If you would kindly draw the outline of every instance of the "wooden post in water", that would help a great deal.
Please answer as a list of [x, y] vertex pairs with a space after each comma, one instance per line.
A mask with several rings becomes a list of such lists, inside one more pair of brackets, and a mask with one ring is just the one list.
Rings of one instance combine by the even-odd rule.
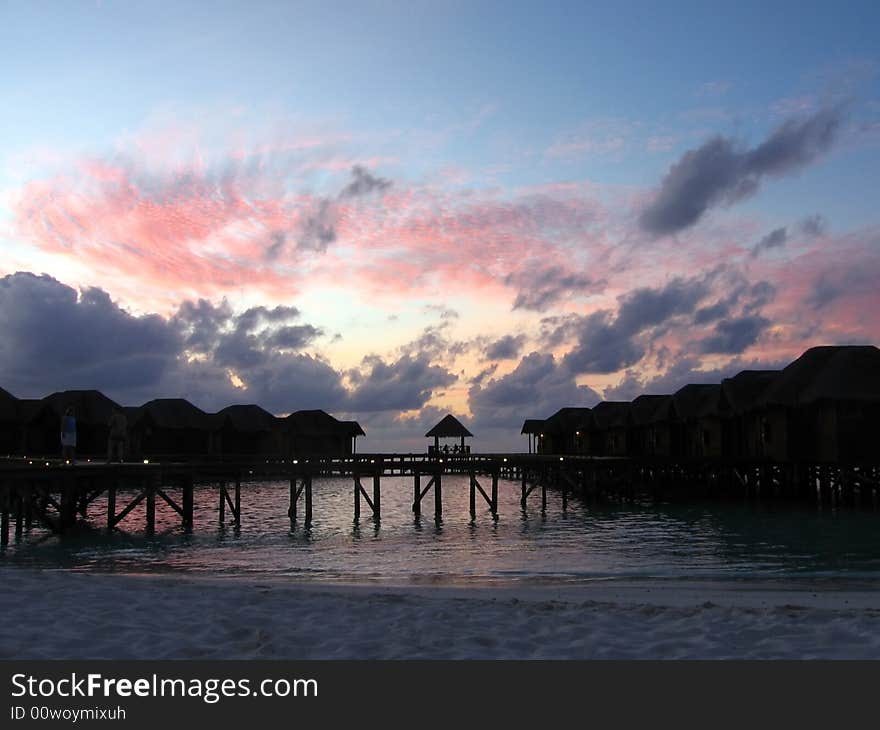
[[498, 484], [499, 476], [497, 471], [492, 473], [491, 502], [490, 508], [493, 516], [497, 517], [498, 507]]
[[305, 523], [306, 527], [310, 526], [312, 522], [312, 477], [311, 473], [307, 473], [304, 479], [305, 495]]
[[442, 490], [441, 481], [442, 467], [438, 467], [436, 473], [434, 487], [435, 509], [435, 520], [439, 521], [442, 517]]
[[421, 513], [421, 497], [420, 474], [419, 470], [414, 472], [413, 493], [413, 503], [412, 510], [417, 518]]
[[241, 482], [240, 477], [236, 477], [235, 487], [234, 502], [235, 506], [234, 515], [236, 525], [240, 525], [241, 520], [240, 511], [240, 505], [241, 501], [240, 497], [241, 491]]
[[470, 482], [469, 505], [471, 519], [475, 521], [476, 515], [476, 477], [474, 471], [470, 471]]
[[290, 478], [289, 485], [289, 503], [288, 516], [291, 521], [295, 521], [297, 516], [297, 481], [295, 476]]
[[225, 523], [226, 497], [226, 485], [225, 481], [219, 481], [219, 522], [221, 525]]
[[527, 496], [528, 492], [527, 487], [527, 481], [525, 468], [523, 468], [521, 482], [521, 506], [524, 510], [527, 505]]
[[20, 489], [17, 489], [14, 497], [15, 505], [15, 535], [17, 539], [21, 537], [23, 533], [24, 523], [24, 511], [23, 498]]
[[154, 482], [151, 480], [147, 486], [146, 505], [146, 528], [148, 533], [151, 534], [155, 531], [155, 502], [156, 494]]
[[547, 501], [546, 478], [543, 478], [541, 483], [542, 501], [542, 507], [541, 505], [542, 512], [546, 512]]
[[110, 483], [108, 488], [107, 507], [107, 531], [112, 532], [115, 525], [116, 503], [116, 484], [115, 481]]
[[183, 478], [182, 487], [182, 507], [183, 513], [182, 518], [184, 526], [191, 527], [194, 521], [194, 487], [192, 475], [188, 475]]
[[8, 545], [9, 539], [9, 488], [7, 485], [0, 496], [0, 543], [4, 546]]
[[353, 476], [354, 506], [354, 521], [358, 522], [360, 518], [360, 512], [361, 508], [360, 501], [361, 500], [360, 489], [359, 476], [356, 471]]
[[381, 504], [380, 481], [383, 468], [383, 464], [381, 459], [376, 459], [375, 471], [373, 477], [373, 505], [374, 519], [378, 522], [381, 518]]

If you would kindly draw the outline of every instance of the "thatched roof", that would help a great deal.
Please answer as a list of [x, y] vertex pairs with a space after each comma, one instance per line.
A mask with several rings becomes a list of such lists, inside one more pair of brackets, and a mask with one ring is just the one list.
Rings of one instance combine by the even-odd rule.
[[563, 407], [543, 422], [543, 433], [559, 434], [570, 433], [582, 428], [587, 428], [592, 421], [591, 408], [585, 407]]
[[218, 421], [185, 399], [175, 398], [167, 398], [165, 399], [154, 399], [142, 405], [139, 409], [143, 415], [148, 416], [157, 427], [172, 429], [186, 429], [211, 430]]
[[283, 420], [284, 427], [295, 434], [314, 436], [338, 436], [345, 433], [345, 428], [341, 422], [322, 410], [317, 409], [313, 410], [302, 410], [292, 413]]
[[687, 384], [674, 393], [671, 400], [675, 415], [678, 419], [687, 420], [696, 418], [707, 414], [709, 407], [718, 396], [721, 390], [721, 384]]
[[652, 422], [658, 409], [671, 400], [672, 395], [649, 395], [645, 394], [637, 397], [631, 402], [630, 407], [629, 415], [635, 425], [643, 425]]
[[19, 400], [4, 389], [0, 388], [0, 420], [5, 421], [16, 421], [19, 417]]
[[724, 379], [721, 384], [721, 391], [717, 399], [717, 410], [730, 413], [741, 414], [752, 408], [765, 390], [781, 375], [781, 371], [773, 370], [744, 370], [732, 377]]
[[845, 400], [880, 401], [880, 350], [873, 346], [822, 346], [811, 348], [782, 370], [781, 374], [760, 396], [758, 403], [762, 405], [781, 405], [790, 406], [825, 400]]
[[120, 408], [118, 404], [97, 390], [69, 390], [54, 393], [43, 399], [43, 403], [47, 405], [59, 419], [69, 406], [74, 408], [77, 421], [83, 423], [106, 425], [109, 421], [114, 411]]
[[472, 437], [473, 435], [462, 425], [460, 421], [450, 414], [447, 414], [443, 419], [425, 434], [426, 437]]
[[631, 406], [631, 402], [619, 401], [602, 401], [592, 408], [592, 414], [594, 426], [600, 429], [626, 425]]
[[347, 428], [347, 435], [351, 437], [364, 436], [366, 435], [364, 431], [360, 425], [357, 421], [339, 421], [346, 430]]
[[521, 434], [541, 435], [544, 431], [545, 420], [541, 419], [526, 419], [521, 430]]
[[275, 416], [259, 406], [254, 404], [232, 405], [223, 409], [216, 414], [221, 423], [228, 423], [235, 431], [255, 433], [262, 432], [272, 432], [278, 425], [278, 421]]

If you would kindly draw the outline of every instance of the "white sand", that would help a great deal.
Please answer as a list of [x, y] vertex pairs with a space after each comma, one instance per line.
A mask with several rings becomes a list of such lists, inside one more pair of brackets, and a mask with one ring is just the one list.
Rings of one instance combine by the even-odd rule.
[[0, 658], [109, 659], [217, 658], [228, 659], [421, 658], [880, 658], [880, 591], [871, 586], [823, 587], [809, 585], [632, 583], [526, 588], [405, 586], [399, 587], [304, 585], [276, 579], [204, 579], [188, 576], [130, 576], [0, 568]]

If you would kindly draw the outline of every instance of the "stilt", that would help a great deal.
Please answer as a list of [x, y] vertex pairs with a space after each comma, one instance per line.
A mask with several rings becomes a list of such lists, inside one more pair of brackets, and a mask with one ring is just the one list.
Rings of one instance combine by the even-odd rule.
[[499, 476], [497, 472], [493, 472], [492, 477], [491, 500], [490, 510], [493, 516], [497, 517], [498, 509], [498, 482]]
[[[291, 477], [289, 483], [289, 503], [288, 516], [291, 521], [295, 521], [297, 516], [297, 503], [298, 499], [297, 488], [297, 482], [296, 477]], [[221, 506], [222, 504], [222, 497], [221, 499]]]
[[9, 542], [9, 492], [7, 487], [0, 496], [0, 544], [5, 547]]
[[234, 499], [235, 508], [234, 511], [234, 519], [236, 525], [240, 525], [241, 519], [240, 520], [241, 487], [241, 483], [240, 478], [236, 478], [235, 486]]
[[182, 504], [183, 512], [182, 519], [184, 526], [191, 527], [194, 521], [194, 490], [193, 479], [190, 475], [184, 478], [182, 485]]
[[116, 506], [116, 484], [112, 482], [108, 488], [107, 507], [107, 531], [111, 533], [115, 526]]
[[312, 477], [310, 473], [305, 476], [305, 523], [306, 527], [310, 526], [312, 522]]
[[20, 539], [23, 533], [24, 525], [24, 509], [23, 498], [20, 491], [17, 490], [14, 497], [15, 515], [15, 535], [16, 539]]
[[151, 534], [155, 531], [155, 504], [156, 492], [153, 483], [150, 483], [147, 489], [146, 502], [146, 528], [148, 533]]
[[438, 469], [436, 473], [434, 484], [435, 510], [435, 520], [439, 521], [442, 517], [442, 493], [441, 478], [442, 470]]
[[475, 521], [476, 515], [476, 478], [475, 473], [471, 470], [470, 475], [469, 509], [471, 519]]
[[358, 522], [360, 518], [361, 505], [360, 504], [360, 483], [358, 475], [356, 473], [353, 477], [354, 506], [354, 521]]
[[413, 491], [413, 501], [412, 510], [416, 517], [419, 517], [421, 513], [421, 497], [420, 476], [420, 472], [416, 471], [414, 474]]
[[226, 499], [226, 483], [222, 480], [219, 484], [219, 522], [221, 525], [225, 523]]
[[527, 505], [527, 499], [528, 493], [526, 475], [525, 468], [522, 472], [521, 487], [521, 505], [522, 509], [525, 509]]
[[373, 511], [374, 519], [378, 522], [381, 518], [381, 495], [380, 490], [381, 486], [380, 481], [383, 468], [381, 459], [376, 462], [376, 469], [373, 476]]
[[541, 487], [542, 497], [542, 512], [546, 512], [547, 501], [547, 497], [546, 480], [542, 479]]

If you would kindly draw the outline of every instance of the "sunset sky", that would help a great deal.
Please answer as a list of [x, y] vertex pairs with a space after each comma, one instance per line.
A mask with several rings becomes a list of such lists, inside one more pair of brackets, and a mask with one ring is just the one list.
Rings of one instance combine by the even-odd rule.
[[3, 2], [0, 9], [0, 386], [22, 398], [68, 388], [97, 388], [127, 406], [158, 397], [184, 397], [210, 412], [232, 403], [257, 403], [277, 414], [313, 407], [360, 421], [367, 433], [362, 449], [423, 449], [425, 430], [450, 410], [475, 432], [474, 449], [523, 448], [522, 421], [563, 407], [672, 391], [689, 382], [715, 382], [746, 367], [778, 367], [813, 345], [880, 342], [880, 6], [875, 2], [816, 3], [260, 2]]

